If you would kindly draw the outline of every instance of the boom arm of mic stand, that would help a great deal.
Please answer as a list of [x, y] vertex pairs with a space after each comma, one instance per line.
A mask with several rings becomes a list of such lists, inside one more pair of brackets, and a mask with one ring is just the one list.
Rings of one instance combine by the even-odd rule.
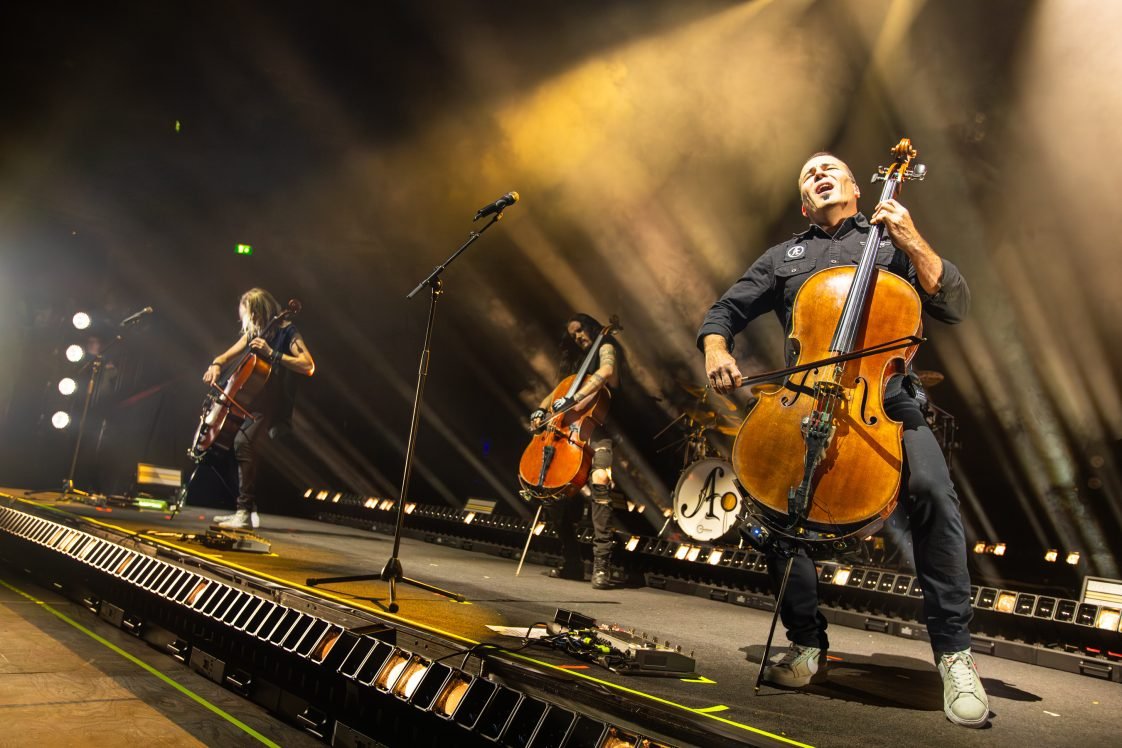
[[491, 226], [502, 218], [502, 210], [493, 216], [491, 220], [478, 231], [469, 231], [469, 238], [444, 262], [439, 265], [411, 291], [405, 297], [410, 300], [424, 288], [438, 282], [440, 276], [448, 266], [452, 264], [455, 260]]

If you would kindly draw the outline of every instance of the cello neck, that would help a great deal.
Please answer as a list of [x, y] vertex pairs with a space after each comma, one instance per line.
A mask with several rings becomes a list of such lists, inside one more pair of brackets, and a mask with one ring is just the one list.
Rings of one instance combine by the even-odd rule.
[[[884, 233], [883, 224], [872, 224], [847, 297], [832, 340], [830, 351], [840, 355], [852, 352], [864, 315], [867, 298], [872, 288], [877, 255]], [[878, 203], [895, 198], [904, 179], [923, 179], [927, 171], [923, 166], [917, 166], [914, 171], [909, 169], [910, 163], [918, 154], [905, 137], [894, 147], [895, 163], [888, 167], [879, 167], [873, 180], [883, 180], [884, 184]]]

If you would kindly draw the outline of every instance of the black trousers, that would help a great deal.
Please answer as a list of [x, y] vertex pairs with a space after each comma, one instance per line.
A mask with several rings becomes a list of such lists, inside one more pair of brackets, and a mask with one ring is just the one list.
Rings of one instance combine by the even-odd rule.
[[[577, 536], [577, 530], [584, 508], [583, 493], [554, 502], [546, 507], [546, 511], [558, 534], [561, 545], [564, 562], [567, 566], [574, 567], [581, 563], [580, 546]], [[593, 564], [606, 566], [609, 562], [612, 548], [613, 534], [611, 526], [612, 508], [607, 493], [593, 492], [590, 501], [590, 511], [593, 529]], [[592, 469], [609, 469], [612, 463], [612, 442], [609, 438], [592, 441], [594, 452]]]
[[257, 418], [245, 418], [235, 437], [233, 444], [233, 453], [237, 466], [239, 490], [236, 502], [236, 510], [257, 511], [257, 480], [262, 454], [263, 441], [268, 438], [270, 418], [263, 414], [255, 414]]
[[[935, 655], [963, 650], [970, 646], [969, 624], [972, 617], [966, 543], [957, 498], [947, 465], [937, 440], [925, 421], [918, 402], [909, 392], [889, 389], [885, 402], [885, 413], [904, 424], [903, 438], [906, 490], [900, 499], [912, 533], [916, 573], [924, 594], [924, 618]], [[827, 623], [818, 608], [817, 575], [814, 562], [801, 552], [795, 556], [780, 613], [789, 640], [800, 645], [828, 649]], [[773, 588], [777, 593], [786, 565], [786, 558], [769, 551], [768, 564]]]

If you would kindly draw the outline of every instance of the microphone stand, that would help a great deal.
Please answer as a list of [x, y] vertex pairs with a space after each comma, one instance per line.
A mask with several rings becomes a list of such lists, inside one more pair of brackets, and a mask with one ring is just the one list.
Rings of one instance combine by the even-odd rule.
[[431, 356], [431, 341], [437, 301], [443, 290], [441, 275], [458, 257], [488, 229], [503, 217], [501, 209], [478, 231], [471, 231], [467, 240], [451, 256], [438, 266], [405, 297], [411, 299], [427, 286], [430, 290], [430, 302], [423, 346], [419, 366], [409, 435], [406, 449], [401, 491], [397, 505], [396, 521], [392, 554], [379, 574], [367, 574], [321, 578], [309, 578], [305, 584], [313, 587], [321, 584], [378, 580], [388, 582], [389, 595], [388, 612], [395, 613], [400, 609], [397, 600], [397, 583], [401, 582], [461, 602], [466, 600], [464, 595], [446, 590], [405, 576], [399, 555], [405, 513], [421, 411], [422, 400]]
[[103, 368], [105, 353], [123, 341], [123, 336], [119, 333], [97, 353], [93, 354], [93, 358], [90, 364], [90, 376], [84, 400], [83, 408], [78, 427], [78, 431], [68, 475], [64, 481], [62, 493], [60, 498], [64, 500], [74, 498], [85, 503], [100, 505], [104, 497], [74, 487], [74, 477], [90, 404]]

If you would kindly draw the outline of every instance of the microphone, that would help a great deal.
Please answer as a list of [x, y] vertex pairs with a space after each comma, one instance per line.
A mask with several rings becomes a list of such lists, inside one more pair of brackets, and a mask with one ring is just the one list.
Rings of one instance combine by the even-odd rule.
[[483, 217], [498, 212], [515, 203], [519, 200], [519, 196], [517, 192], [512, 191], [504, 195], [494, 202], [480, 209], [475, 215], [473, 222]]
[[153, 307], [148, 306], [131, 315], [130, 315], [120, 322], [119, 326], [124, 327], [136, 322], [146, 315], [153, 313]]

